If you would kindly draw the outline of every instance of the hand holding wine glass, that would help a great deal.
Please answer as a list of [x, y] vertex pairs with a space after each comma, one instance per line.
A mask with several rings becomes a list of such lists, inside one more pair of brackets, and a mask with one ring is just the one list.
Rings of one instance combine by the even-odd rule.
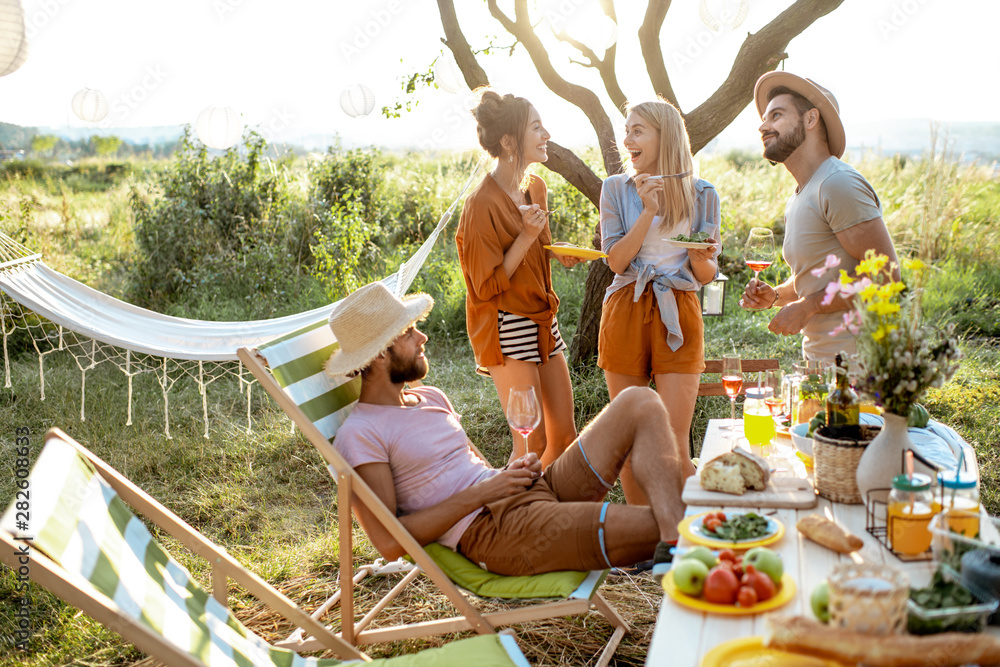
[[738, 354], [722, 354], [722, 382], [724, 390], [731, 401], [731, 417], [730, 422], [727, 428], [734, 431], [736, 426], [735, 413], [735, 407], [736, 397], [739, 393], [742, 387], [743, 377], [742, 379], [741, 360]]
[[539, 425], [541, 418], [541, 410], [532, 385], [517, 385], [510, 388], [507, 406], [507, 419], [510, 427], [522, 435], [524, 453], [528, 452], [527, 439], [531, 432]]
[[775, 261], [776, 255], [773, 232], [766, 228], [754, 227], [750, 231], [744, 250], [744, 260], [754, 273], [754, 281], [758, 280], [759, 273], [768, 267]]

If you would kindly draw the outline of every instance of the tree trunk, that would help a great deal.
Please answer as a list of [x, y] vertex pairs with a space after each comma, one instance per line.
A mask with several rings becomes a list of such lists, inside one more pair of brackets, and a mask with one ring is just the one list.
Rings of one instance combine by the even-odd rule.
[[597, 354], [599, 329], [602, 312], [602, 305], [606, 289], [613, 279], [614, 274], [604, 262], [599, 260], [595, 260], [591, 262], [587, 277], [583, 302], [576, 332], [570, 347], [570, 364], [576, 367], [587, 362]]

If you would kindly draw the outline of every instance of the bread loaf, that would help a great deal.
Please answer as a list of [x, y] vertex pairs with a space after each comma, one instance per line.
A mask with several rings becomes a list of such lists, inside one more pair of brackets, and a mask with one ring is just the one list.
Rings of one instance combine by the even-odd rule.
[[735, 446], [733, 450], [705, 463], [700, 472], [700, 482], [703, 489], [741, 495], [748, 490], [764, 491], [770, 476], [768, 463], [762, 458], [742, 448]]
[[807, 618], [770, 615], [765, 618], [764, 644], [768, 647], [830, 658], [846, 664], [863, 664], [867, 667], [955, 667], [971, 664], [986, 666], [1000, 664], [1000, 638], [989, 635], [951, 632], [924, 636], [900, 635], [877, 637], [827, 626]]
[[811, 514], [804, 517], [797, 522], [797, 530], [806, 537], [826, 547], [841, 553], [850, 553], [863, 547], [863, 541], [858, 537], [850, 533], [834, 522], [818, 514]]

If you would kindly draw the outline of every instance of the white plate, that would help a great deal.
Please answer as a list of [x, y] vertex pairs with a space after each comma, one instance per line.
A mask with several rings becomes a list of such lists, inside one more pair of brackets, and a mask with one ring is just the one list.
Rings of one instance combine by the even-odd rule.
[[[748, 549], [755, 546], [763, 546], [777, 541], [784, 534], [784, 528], [778, 520], [771, 516], [763, 516], [767, 521], [767, 533], [761, 536], [734, 541], [726, 540], [712, 537], [701, 530], [702, 525], [706, 515], [713, 512], [708, 512], [684, 518], [678, 528], [679, 532], [692, 543], [715, 547], [737, 546], [741, 549]], [[728, 518], [735, 515], [751, 513], [751, 511], [734, 511], [730, 510], [724, 512]], [[760, 512], [752, 511], [752, 513], [761, 514]]]
[[674, 246], [682, 248], [699, 249], [706, 249], [711, 248], [716, 244], [710, 243], [703, 243], [676, 241], [672, 239], [664, 239]]

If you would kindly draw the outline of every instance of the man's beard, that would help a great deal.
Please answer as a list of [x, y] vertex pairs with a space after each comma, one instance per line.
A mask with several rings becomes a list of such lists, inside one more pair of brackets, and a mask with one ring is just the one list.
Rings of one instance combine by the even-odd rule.
[[784, 136], [780, 134], [776, 134], [775, 138], [770, 145], [764, 145], [763, 157], [775, 163], [782, 163], [805, 141], [806, 135], [803, 121], [801, 120], [789, 136]]
[[388, 351], [390, 358], [389, 374], [390, 380], [393, 384], [398, 384], [410, 382], [423, 379], [426, 375], [428, 371], [428, 364], [425, 358], [422, 358], [417, 355], [410, 359], [404, 359], [397, 355], [391, 347]]

